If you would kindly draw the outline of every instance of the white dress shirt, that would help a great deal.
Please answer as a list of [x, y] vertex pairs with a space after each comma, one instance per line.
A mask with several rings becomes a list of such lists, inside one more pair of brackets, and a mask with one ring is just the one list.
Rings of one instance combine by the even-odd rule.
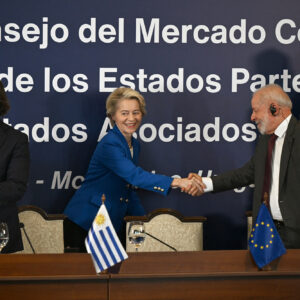
[[[286, 119], [282, 121], [280, 125], [276, 129], [274, 133], [279, 137], [276, 140], [275, 145], [273, 150], [272, 163], [272, 175], [271, 179], [270, 198], [270, 206], [271, 212], [273, 219], [281, 221], [283, 220], [279, 206], [278, 198], [279, 192], [279, 180], [280, 164], [283, 145], [286, 134], [287, 129], [292, 115], [290, 114]], [[202, 179], [204, 184], [206, 185], [204, 192], [209, 192], [213, 191], [213, 183], [210, 177], [203, 177]]]
[[286, 134], [287, 129], [291, 118], [290, 114], [276, 129], [274, 133], [279, 137], [276, 140], [273, 152], [272, 161], [272, 175], [271, 179], [270, 198], [270, 206], [271, 212], [273, 219], [281, 221], [283, 220], [279, 206], [278, 195], [279, 197], [279, 180], [280, 166], [282, 150], [284, 141]]

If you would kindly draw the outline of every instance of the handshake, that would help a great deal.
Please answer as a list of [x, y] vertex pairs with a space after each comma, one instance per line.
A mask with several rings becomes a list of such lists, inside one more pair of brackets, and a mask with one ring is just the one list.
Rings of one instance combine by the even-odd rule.
[[182, 190], [181, 191], [186, 193], [192, 196], [199, 196], [203, 194], [206, 187], [206, 186], [203, 182], [201, 176], [195, 173], [189, 173], [188, 177], [186, 178], [174, 178], [174, 179], [171, 184], [172, 187], [178, 187]]

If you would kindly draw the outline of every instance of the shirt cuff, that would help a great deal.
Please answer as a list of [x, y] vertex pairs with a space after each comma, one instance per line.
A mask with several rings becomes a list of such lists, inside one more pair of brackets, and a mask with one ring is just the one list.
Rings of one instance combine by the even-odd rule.
[[202, 177], [202, 179], [203, 183], [207, 186], [206, 187], [204, 190], [205, 194], [207, 192], [212, 192], [213, 190], [213, 183], [211, 178], [209, 177]]

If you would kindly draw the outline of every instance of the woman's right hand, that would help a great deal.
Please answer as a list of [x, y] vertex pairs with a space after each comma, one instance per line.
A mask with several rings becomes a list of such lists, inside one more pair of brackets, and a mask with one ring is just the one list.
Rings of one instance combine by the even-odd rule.
[[173, 187], [177, 187], [181, 188], [181, 191], [187, 193], [192, 196], [199, 196], [203, 194], [204, 192], [205, 185], [196, 180], [195, 181], [192, 177], [191, 179], [185, 178], [174, 178], [174, 179], [171, 185]]

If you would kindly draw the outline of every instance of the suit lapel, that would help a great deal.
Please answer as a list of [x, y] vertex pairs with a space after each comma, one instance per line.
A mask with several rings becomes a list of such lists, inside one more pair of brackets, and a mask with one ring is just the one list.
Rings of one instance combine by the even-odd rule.
[[0, 121], [0, 146], [4, 143], [6, 134], [6, 131], [2, 121]]
[[255, 166], [255, 176], [257, 176], [256, 188], [259, 192], [259, 195], [262, 195], [262, 191], [263, 187], [265, 172], [265, 165], [267, 156], [268, 142], [270, 136], [265, 135], [261, 135], [260, 138], [258, 146], [256, 150], [257, 163]]
[[132, 138], [133, 154], [133, 161], [135, 164], [136, 165], [138, 164], [139, 150], [139, 143], [137, 139], [133, 138]]
[[281, 157], [280, 167], [279, 184], [279, 190], [280, 190], [284, 181], [291, 152], [294, 140], [294, 133], [297, 122], [296, 118], [292, 116], [287, 130], [286, 135], [283, 146]]
[[126, 157], [132, 159], [130, 150], [127, 142], [125, 138], [118, 128], [116, 124], [112, 129], [114, 133], [118, 136], [121, 141], [124, 148], [125, 149]]

